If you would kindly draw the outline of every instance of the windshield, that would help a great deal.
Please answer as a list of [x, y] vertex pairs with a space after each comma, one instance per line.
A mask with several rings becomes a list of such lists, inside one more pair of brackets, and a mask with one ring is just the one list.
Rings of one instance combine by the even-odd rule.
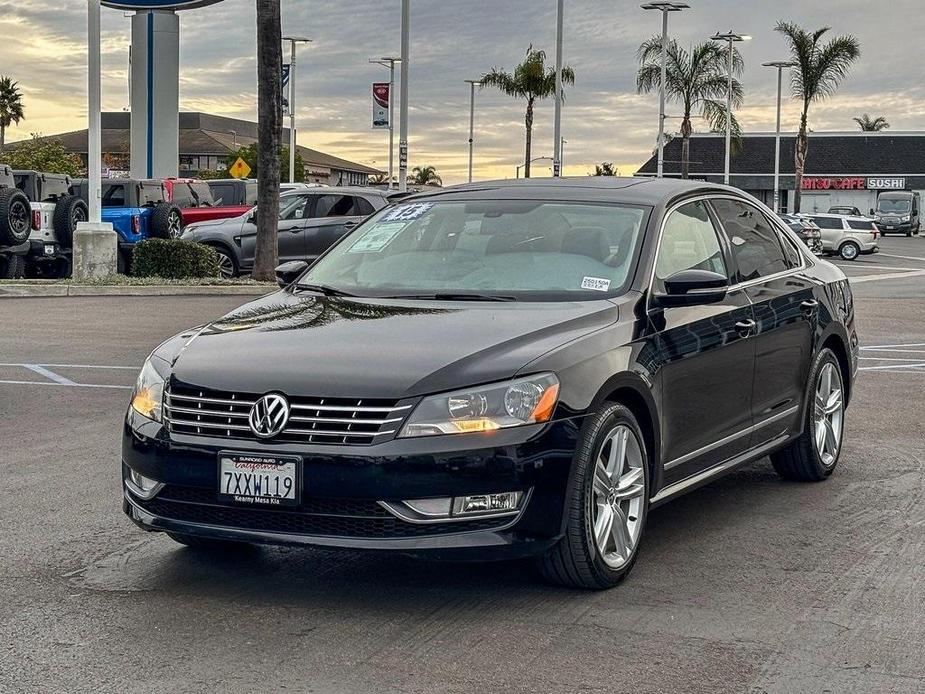
[[878, 202], [878, 213], [885, 214], [908, 213], [911, 208], [911, 202], [907, 199], [897, 199], [881, 198]]
[[355, 295], [431, 297], [440, 294], [500, 296], [525, 300], [563, 300], [599, 298], [624, 291], [649, 209], [628, 205], [494, 200], [459, 202], [410, 202], [387, 208], [347, 236], [304, 275], [299, 283], [328, 286]]

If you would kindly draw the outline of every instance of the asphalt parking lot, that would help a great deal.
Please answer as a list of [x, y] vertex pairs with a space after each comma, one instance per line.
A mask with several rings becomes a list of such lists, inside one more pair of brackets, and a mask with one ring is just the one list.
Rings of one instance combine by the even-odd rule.
[[925, 238], [887, 238], [880, 254], [842, 263], [854, 284], [862, 344], [862, 371], [848, 417], [843, 455], [835, 476], [823, 484], [783, 484], [764, 460], [653, 512], [639, 562], [627, 582], [608, 593], [587, 593], [547, 587], [523, 564], [436, 563], [394, 556], [291, 549], [260, 549], [228, 556], [198, 556], [162, 536], [142, 533], [124, 517], [120, 509], [119, 434], [130, 386], [144, 357], [164, 336], [214, 317], [244, 301], [234, 297], [0, 299], [0, 658], [0, 692], [298, 691], [303, 692], [911, 692], [925, 689], [925, 446], [919, 421], [925, 406]]

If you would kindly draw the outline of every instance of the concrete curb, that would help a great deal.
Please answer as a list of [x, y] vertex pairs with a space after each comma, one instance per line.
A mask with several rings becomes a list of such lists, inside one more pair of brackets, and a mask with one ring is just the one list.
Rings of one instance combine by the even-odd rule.
[[112, 296], [211, 296], [222, 295], [261, 296], [278, 290], [270, 286], [247, 285], [229, 286], [225, 285], [203, 286], [164, 285], [142, 286], [115, 285], [111, 286], [73, 285], [56, 285], [0, 284], [0, 298], [45, 297], [89, 297]]

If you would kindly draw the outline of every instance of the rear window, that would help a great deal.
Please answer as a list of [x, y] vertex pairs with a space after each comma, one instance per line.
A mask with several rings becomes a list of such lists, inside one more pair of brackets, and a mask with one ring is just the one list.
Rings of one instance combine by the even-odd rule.
[[108, 207], [126, 207], [126, 193], [125, 184], [113, 184], [103, 184], [102, 189], [102, 195], [101, 206], [105, 208]]
[[876, 231], [876, 226], [872, 221], [864, 220], [848, 220], [848, 224], [849, 228], [853, 230], [872, 231]]

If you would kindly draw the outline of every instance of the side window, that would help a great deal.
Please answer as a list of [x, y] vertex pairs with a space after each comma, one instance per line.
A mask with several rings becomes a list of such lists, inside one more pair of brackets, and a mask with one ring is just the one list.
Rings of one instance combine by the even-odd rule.
[[814, 217], [813, 220], [821, 229], [832, 229], [843, 230], [842, 220], [840, 218], [832, 217]]
[[258, 190], [256, 182], [249, 182], [245, 184], [244, 198], [244, 205], [252, 206], [257, 204]]
[[353, 216], [359, 214], [355, 211], [354, 200], [353, 196], [341, 195], [320, 195], [316, 205], [315, 217], [320, 218], [330, 217]]
[[124, 184], [110, 184], [103, 186], [101, 207], [125, 207], [126, 201]]
[[182, 208], [196, 206], [192, 196], [189, 184], [187, 183], [174, 182], [173, 187], [173, 203]]
[[210, 184], [210, 189], [212, 197], [216, 206], [233, 206], [235, 203], [234, 188], [232, 184]]
[[655, 287], [657, 291], [664, 291], [664, 280], [681, 270], [694, 269], [707, 270], [727, 275], [727, 271], [718, 237], [704, 202], [698, 201], [681, 206], [671, 213], [666, 221], [661, 238], [655, 268]]
[[356, 210], [355, 214], [365, 216], [371, 215], [375, 211], [371, 203], [367, 200], [361, 197], [354, 198], [355, 210]]
[[300, 220], [308, 217], [310, 210], [311, 196], [284, 196], [280, 202], [280, 221]]
[[190, 185], [198, 205], [203, 206], [213, 206], [213, 200], [210, 188], [206, 183], [195, 183]]
[[716, 199], [711, 201], [730, 241], [732, 252], [738, 267], [738, 281], [742, 282], [756, 279], [786, 271], [792, 267], [785, 257], [781, 238], [762, 213], [757, 208], [739, 201], [727, 199]]

